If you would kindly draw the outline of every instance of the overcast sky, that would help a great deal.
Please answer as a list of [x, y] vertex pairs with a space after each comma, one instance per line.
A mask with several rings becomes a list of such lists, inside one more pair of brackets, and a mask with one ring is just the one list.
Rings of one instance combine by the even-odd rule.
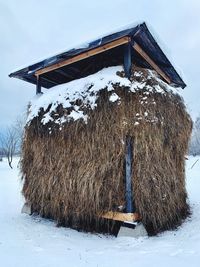
[[189, 110], [193, 118], [200, 114], [200, 88], [199, 84], [200, 72], [199, 68], [200, 56], [199, 50], [200, 46], [200, 0], [169, 0], [165, 1], [157, 0], [142, 0], [138, 1], [130, 0], [58, 0], [43, 0], [39, 1], [33, 0], [0, 0], [0, 109], [0, 130], [7, 125], [13, 122], [17, 116], [21, 114], [26, 108], [27, 103], [35, 94], [35, 86], [17, 79], [12, 78], [8, 78], [8, 74], [13, 71], [64, 50], [69, 47], [95, 38], [99, 36], [129, 24], [145, 21], [153, 34], [157, 39], [161, 47], [183, 78], [187, 85], [183, 94]]

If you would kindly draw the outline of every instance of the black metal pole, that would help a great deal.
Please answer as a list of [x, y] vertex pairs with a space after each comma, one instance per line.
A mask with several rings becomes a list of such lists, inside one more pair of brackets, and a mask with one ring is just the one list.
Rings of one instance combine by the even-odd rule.
[[128, 78], [130, 78], [131, 74], [131, 66], [132, 60], [131, 58], [132, 48], [130, 43], [129, 43], [125, 45], [124, 48], [124, 66], [125, 76]]
[[37, 79], [36, 90], [36, 94], [41, 94], [42, 93], [41, 90], [41, 84], [40, 77], [38, 74]]
[[125, 163], [125, 174], [126, 192], [126, 211], [127, 213], [131, 213], [135, 212], [135, 206], [133, 200], [132, 180], [132, 167], [133, 153], [133, 149], [132, 138], [129, 136], [127, 136], [126, 139], [126, 146]]

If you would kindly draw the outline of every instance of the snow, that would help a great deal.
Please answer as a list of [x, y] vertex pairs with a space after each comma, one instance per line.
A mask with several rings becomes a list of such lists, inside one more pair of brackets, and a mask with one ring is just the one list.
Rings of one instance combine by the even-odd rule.
[[114, 93], [110, 96], [109, 101], [114, 102], [115, 102], [121, 98], [115, 93]]
[[[97, 94], [101, 89], [105, 88], [109, 91], [114, 90], [112, 84], [117, 83], [122, 86], [131, 86], [130, 81], [126, 78], [122, 78], [115, 73], [118, 71], [123, 71], [122, 66], [115, 67], [106, 68], [92, 75], [76, 80], [72, 81], [68, 83], [53, 87], [47, 92], [39, 97], [35, 97], [31, 102], [30, 111], [28, 118], [28, 122], [38, 115], [40, 108], [47, 109], [50, 104], [52, 105], [49, 111], [42, 120], [42, 123], [45, 124], [49, 121], [51, 117], [51, 113], [56, 111], [57, 106], [61, 104], [65, 108], [74, 107], [72, 103], [78, 99], [81, 100], [84, 105], [93, 109], [96, 107]], [[70, 118], [76, 120], [82, 118], [87, 122], [87, 116], [83, 112], [79, 106], [75, 106], [76, 110], [71, 112], [62, 122], [66, 121]], [[111, 102], [113, 99], [111, 97]]]
[[125, 266], [127, 267], [132, 266], [143, 267], [147, 266], [178, 267], [195, 267], [199, 266], [200, 256], [200, 183], [199, 175], [200, 171], [200, 160], [191, 168], [199, 157], [189, 157], [186, 169], [187, 179], [186, 184], [193, 215], [176, 231], [169, 231], [155, 237], [135, 239], [130, 237], [118, 238], [96, 234], [84, 233], [79, 232], [66, 228], [57, 228], [54, 222], [35, 216], [31, 216], [19, 213], [24, 201], [21, 195], [21, 188], [22, 186], [17, 167], [18, 159], [14, 159], [14, 168], [12, 171], [8, 166], [6, 160], [0, 163], [0, 252], [1, 266], [6, 267], [61, 267], [65, 266], [74, 267], [84, 266], [91, 267], [109, 267], [113, 266], [120, 267]]
[[[81, 118], [84, 118], [84, 121], [87, 122], [87, 115], [83, 115], [85, 114], [81, 111], [72, 111], [68, 117], [74, 119], [74, 121], [75, 121]], [[62, 123], [66, 121], [65, 120], [64, 117], [61, 123], [62, 125]]]
[[[105, 68], [96, 73], [80, 79], [74, 80], [65, 84], [59, 85], [52, 88], [43, 94], [39, 96], [34, 97], [30, 104], [29, 115], [27, 120], [27, 124], [28, 123], [39, 114], [42, 107], [44, 109], [45, 113], [41, 121], [44, 125], [50, 121], [54, 121], [55, 123], [62, 124], [72, 119], [73, 120], [83, 119], [87, 123], [88, 116], [84, 113], [83, 108], [86, 107], [91, 109], [95, 109], [99, 91], [105, 89], [111, 92], [109, 99], [110, 102], [114, 102], [118, 101], [118, 104], [120, 104], [120, 99], [118, 95], [114, 92], [113, 84], [118, 84], [125, 87], [132, 92], [146, 88], [147, 92], [145, 90], [145, 96], [141, 99], [140, 104], [147, 104], [148, 100], [149, 92], [155, 91], [161, 94], [165, 94], [166, 93], [163, 87], [172, 92], [178, 93], [178, 90], [168, 85], [161, 80], [156, 76], [155, 72], [149, 70], [147, 80], [152, 78], [152, 77], [157, 79], [158, 83], [157, 85], [152, 87], [146, 84], [148, 81], [141, 82], [135, 81], [131, 82], [125, 77], [121, 77], [116, 73], [123, 71], [122, 66], [115, 66], [111, 67]], [[62, 120], [55, 120], [50, 116], [57, 111], [56, 110], [59, 105], [63, 105], [63, 108], [72, 108], [71, 113], [67, 115], [63, 116]], [[76, 100], [82, 101], [80, 106], [74, 104]], [[138, 76], [141, 75], [140, 71], [135, 71], [134, 75]], [[46, 110], [51, 105], [49, 111]]]

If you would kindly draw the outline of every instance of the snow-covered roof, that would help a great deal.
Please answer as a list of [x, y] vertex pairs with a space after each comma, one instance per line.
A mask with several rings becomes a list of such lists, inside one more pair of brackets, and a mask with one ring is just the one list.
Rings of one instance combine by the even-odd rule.
[[[34, 84], [37, 84], [37, 80], [36, 73], [41, 70], [56, 64], [62, 64], [62, 62], [67, 60], [72, 59], [76, 56], [86, 53], [120, 39], [124, 37], [129, 37], [131, 43], [136, 42], [161, 70], [170, 80], [170, 84], [175, 87], [180, 87], [184, 88], [186, 85], [174, 68], [153, 37], [147, 27], [145, 23], [143, 23], [136, 26], [104, 36], [86, 44], [80, 46], [61, 53], [21, 69], [10, 74], [9, 76], [21, 79]], [[81, 59], [66, 66], [62, 66], [40, 75], [40, 82], [42, 87], [50, 88], [56, 85], [61, 84], [90, 75], [90, 74], [95, 73], [104, 67], [123, 64], [124, 57], [124, 44], [115, 47], [109, 50], [98, 53], [85, 59]], [[145, 59], [132, 48], [132, 60], [135, 65], [151, 69], [151, 67]]]

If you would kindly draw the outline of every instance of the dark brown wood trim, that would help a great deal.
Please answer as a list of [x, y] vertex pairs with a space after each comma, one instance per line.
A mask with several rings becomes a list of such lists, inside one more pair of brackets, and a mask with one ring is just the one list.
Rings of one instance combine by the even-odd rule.
[[169, 84], [171, 83], [171, 80], [170, 79], [158, 66], [148, 55], [135, 41], [133, 44], [133, 48], [143, 57], [156, 72]]

